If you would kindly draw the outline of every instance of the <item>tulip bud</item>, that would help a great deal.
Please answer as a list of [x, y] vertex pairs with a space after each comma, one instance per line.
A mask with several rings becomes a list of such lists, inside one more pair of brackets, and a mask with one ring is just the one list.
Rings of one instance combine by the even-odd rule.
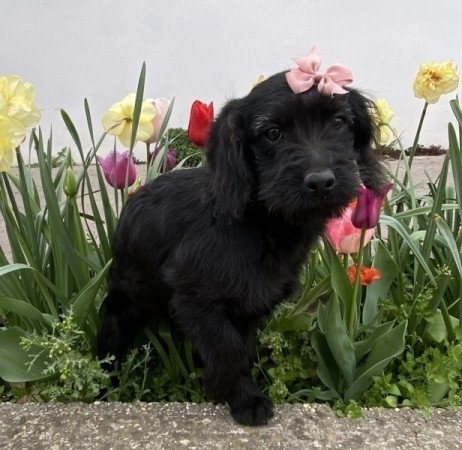
[[358, 191], [357, 204], [351, 216], [352, 223], [356, 228], [365, 229], [372, 229], [378, 224], [380, 213], [384, 199], [391, 188], [393, 184], [389, 183], [382, 186], [379, 195], [375, 194], [372, 190], [361, 185]]
[[75, 176], [73, 171], [71, 167], [67, 167], [64, 178], [63, 187], [63, 189], [65, 193], [68, 197], [73, 197], [76, 195], [77, 191], [77, 184]]
[[198, 146], [203, 147], [208, 137], [209, 129], [214, 117], [213, 101], [208, 106], [197, 100], [192, 104], [188, 128], [188, 137], [191, 142]]

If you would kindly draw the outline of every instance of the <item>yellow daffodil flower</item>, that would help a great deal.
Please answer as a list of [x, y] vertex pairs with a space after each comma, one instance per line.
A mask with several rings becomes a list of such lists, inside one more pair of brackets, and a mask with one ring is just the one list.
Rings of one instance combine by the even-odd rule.
[[40, 119], [40, 112], [34, 104], [35, 98], [35, 90], [32, 84], [28, 82], [24, 82], [20, 77], [15, 75], [11, 76], [0, 76], [0, 115], [5, 116], [14, 121], [18, 121], [23, 125], [25, 134], [25, 128], [37, 125]]
[[[129, 93], [123, 100], [112, 105], [102, 118], [102, 123], [105, 130], [109, 134], [117, 136], [124, 147], [128, 148], [130, 144], [135, 103], [136, 96], [135, 93]], [[135, 141], [146, 141], [153, 135], [154, 129], [153, 121], [157, 111], [151, 101], [145, 100], [142, 104], [139, 121]]]
[[257, 79], [253, 85], [252, 85], [250, 90], [251, 90], [257, 86], [259, 84], [268, 79], [268, 77], [262, 74], [261, 73]]
[[15, 148], [20, 145], [20, 144], [24, 138], [24, 128], [18, 121], [14, 121], [4, 116], [0, 115], [0, 172], [9, 171], [13, 160]]
[[437, 102], [442, 94], [448, 93], [453, 91], [458, 87], [459, 79], [457, 72], [457, 66], [455, 66], [451, 60], [440, 64], [436, 63], [422, 64], [420, 67], [413, 85], [415, 96], [419, 98], [424, 98], [426, 102], [431, 104]]
[[10, 170], [14, 155], [15, 148], [21, 144], [25, 137], [26, 133], [26, 128], [36, 125], [40, 119], [40, 112], [34, 104], [35, 98], [35, 88], [28, 82], [24, 82], [19, 76], [14, 75], [10, 76], [0, 76], [0, 172], [2, 172]]
[[380, 137], [380, 143], [385, 144], [389, 141], [391, 133], [390, 128], [390, 122], [394, 116], [394, 112], [390, 108], [388, 103], [386, 99], [380, 98], [374, 101], [376, 107], [371, 110], [371, 114], [376, 125], [379, 131]]

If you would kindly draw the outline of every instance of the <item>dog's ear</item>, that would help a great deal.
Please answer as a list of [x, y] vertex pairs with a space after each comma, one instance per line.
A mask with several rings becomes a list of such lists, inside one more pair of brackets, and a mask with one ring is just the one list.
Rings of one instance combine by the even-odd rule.
[[356, 90], [351, 90], [348, 95], [354, 116], [353, 130], [354, 134], [354, 144], [355, 148], [358, 153], [357, 162], [361, 179], [364, 185], [378, 193], [380, 192], [380, 186], [386, 182], [386, 178], [383, 166], [378, 159], [372, 147], [375, 144], [377, 144], [379, 135], [378, 130], [371, 113], [375, 107], [374, 103]]
[[216, 201], [215, 208], [217, 213], [229, 215], [237, 219], [241, 216], [250, 198], [250, 194], [253, 186], [253, 177], [249, 165], [249, 155], [245, 155], [245, 133], [240, 110], [240, 100], [233, 100], [226, 105], [211, 127], [207, 148], [208, 165], [211, 179], [210, 186], [212, 195]]

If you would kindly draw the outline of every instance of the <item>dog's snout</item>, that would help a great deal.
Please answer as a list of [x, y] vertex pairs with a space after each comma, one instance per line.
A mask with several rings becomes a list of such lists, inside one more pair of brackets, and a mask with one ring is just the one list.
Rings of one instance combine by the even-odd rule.
[[304, 179], [305, 186], [312, 192], [319, 192], [331, 190], [334, 186], [336, 181], [334, 173], [329, 169], [318, 172], [312, 172], [307, 174]]

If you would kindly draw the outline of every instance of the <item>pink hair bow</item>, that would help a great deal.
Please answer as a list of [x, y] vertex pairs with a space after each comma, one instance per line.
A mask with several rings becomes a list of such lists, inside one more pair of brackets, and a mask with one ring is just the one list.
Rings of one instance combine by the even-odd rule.
[[318, 85], [318, 90], [322, 95], [331, 96], [334, 94], [344, 94], [348, 92], [342, 87], [353, 82], [351, 70], [344, 66], [339, 64], [335, 64], [327, 68], [325, 72], [319, 71], [321, 63], [320, 58], [315, 47], [313, 47], [308, 56], [295, 58], [294, 59], [298, 66], [298, 68], [293, 69], [286, 73], [286, 78], [289, 85], [293, 92], [297, 94], [309, 90], [313, 85]]

